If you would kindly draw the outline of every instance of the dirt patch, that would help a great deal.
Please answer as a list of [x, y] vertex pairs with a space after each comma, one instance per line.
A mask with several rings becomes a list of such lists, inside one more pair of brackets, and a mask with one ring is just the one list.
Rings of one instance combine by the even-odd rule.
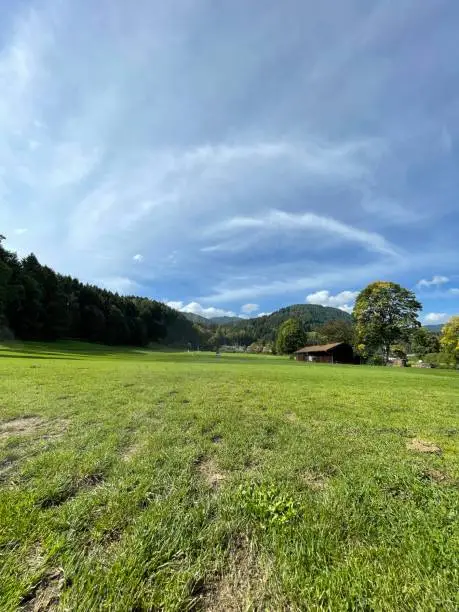
[[213, 458], [207, 458], [200, 460], [197, 464], [197, 469], [199, 473], [210, 487], [214, 489], [218, 489], [226, 477], [222, 472], [218, 470], [218, 466]]
[[40, 542], [35, 542], [28, 552], [26, 560], [27, 568], [35, 572], [39, 570], [39, 568], [43, 566], [45, 562], [45, 552]]
[[285, 416], [288, 421], [294, 423], [298, 421], [298, 418], [296, 414], [291, 412], [287, 412]]
[[433, 468], [431, 469], [427, 469], [422, 472], [422, 478], [425, 480], [441, 484], [447, 484], [451, 482], [451, 479], [449, 475], [439, 470]]
[[140, 449], [140, 445], [133, 445], [133, 446], [126, 448], [122, 456], [122, 460], [126, 462], [128, 462], [134, 458], [138, 453]]
[[271, 572], [269, 566], [263, 568], [254, 548], [245, 540], [237, 543], [230, 553], [228, 565], [224, 572], [215, 582], [208, 587], [203, 589], [200, 597], [201, 609], [207, 612], [239, 612], [244, 610], [261, 609], [268, 609], [262, 604], [265, 601]]
[[0, 484], [7, 479], [8, 476], [14, 466], [19, 459], [19, 457], [14, 456], [10, 456], [0, 461]]
[[212, 442], [215, 444], [220, 444], [222, 441], [222, 436], [218, 435], [216, 435], [212, 437]]
[[307, 471], [301, 475], [301, 479], [307, 487], [314, 491], [321, 491], [325, 490], [328, 486], [328, 478], [323, 474], [316, 472], [311, 471]]
[[5, 438], [14, 435], [27, 435], [34, 432], [45, 423], [41, 417], [30, 416], [28, 417], [21, 417], [4, 422], [0, 424], [0, 438]]
[[434, 444], [429, 442], [414, 438], [407, 443], [407, 449], [410, 450], [421, 453], [441, 454], [441, 448]]
[[29, 612], [42, 612], [46, 611], [57, 610], [59, 605], [60, 597], [62, 591], [65, 583], [64, 573], [62, 567], [48, 572], [41, 578], [38, 584], [34, 586], [26, 597], [22, 601], [22, 610]]
[[[0, 424], [0, 440], [13, 436], [26, 436], [39, 433], [41, 438], [46, 440], [60, 437], [66, 431], [68, 424], [67, 419], [56, 419], [51, 421], [47, 421], [37, 416], [26, 416], [9, 420]], [[50, 429], [46, 428], [50, 425]]]

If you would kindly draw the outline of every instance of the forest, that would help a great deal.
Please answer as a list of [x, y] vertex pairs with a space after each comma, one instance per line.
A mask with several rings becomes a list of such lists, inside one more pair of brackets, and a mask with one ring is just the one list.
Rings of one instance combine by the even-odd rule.
[[152, 343], [192, 348], [215, 349], [225, 344], [247, 346], [257, 343], [259, 347], [271, 347], [281, 323], [293, 317], [300, 320], [304, 330], [310, 334], [309, 339], [313, 342], [327, 336], [319, 336], [315, 330], [328, 323], [335, 321], [341, 323], [340, 334], [350, 334], [352, 317], [341, 310], [316, 305], [302, 304], [290, 306], [263, 317], [225, 321], [221, 324], [192, 315], [181, 313], [158, 301], [143, 297], [125, 296], [91, 285], [85, 284], [74, 278], [57, 273], [49, 267], [41, 264], [33, 253], [21, 259], [3, 246], [4, 237], [0, 235], [0, 339], [42, 340], [75, 339], [112, 345], [146, 346]]
[[39, 340], [76, 339], [113, 345], [145, 346], [154, 342], [166, 342], [172, 344], [200, 343], [201, 339], [200, 328], [180, 313], [157, 301], [131, 296], [122, 296], [95, 286], [82, 283], [77, 279], [59, 274], [47, 266], [41, 265], [33, 253], [22, 259], [2, 246], [3, 235], [0, 239], [0, 339]]

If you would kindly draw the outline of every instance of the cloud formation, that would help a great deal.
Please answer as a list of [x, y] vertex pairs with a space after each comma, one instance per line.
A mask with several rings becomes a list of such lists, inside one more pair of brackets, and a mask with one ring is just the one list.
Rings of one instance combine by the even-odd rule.
[[424, 317], [424, 324], [430, 325], [434, 325], [446, 323], [451, 317], [452, 316], [446, 313], [438, 313], [433, 312], [426, 314]]
[[180, 301], [170, 301], [166, 303], [168, 306], [177, 310], [181, 312], [195, 314], [203, 317], [208, 319], [216, 317], [221, 317], [225, 316], [232, 317], [238, 316], [234, 312], [221, 309], [213, 307], [204, 307], [200, 304], [196, 302], [192, 302], [185, 304]]
[[[457, 252], [458, 135], [459, 66], [453, 53], [459, 9], [455, 4], [403, 0], [400, 12], [387, 0], [357, 3], [352, 0], [335, 1], [288, 0], [287, 6], [274, 2], [233, 0], [217, 12], [211, 1], [154, 3], [138, 0], [135, 11], [125, 2], [60, 1], [5, 3], [0, 26], [0, 233], [7, 235], [7, 245], [22, 256], [31, 251], [58, 271], [125, 291], [156, 297], [166, 295], [183, 304], [239, 313], [239, 304], [256, 300], [265, 313], [328, 288], [330, 298], [379, 278], [389, 278], [412, 288], [421, 277], [420, 290], [444, 286], [438, 279], [454, 277]], [[428, 291], [431, 312], [448, 312], [453, 292]], [[429, 47], [429, 62], [418, 62]], [[429, 276], [440, 269], [445, 276]]]
[[311, 294], [306, 297], [306, 302], [310, 304], [316, 304], [324, 306], [328, 306], [338, 308], [346, 312], [351, 313], [353, 309], [354, 302], [358, 295], [358, 292], [346, 290], [332, 296], [328, 290], [322, 290]]
[[245, 314], [251, 315], [259, 310], [259, 304], [248, 303], [241, 306], [241, 312]]
[[417, 287], [422, 288], [437, 287], [445, 284], [449, 282], [450, 279], [448, 277], [440, 275], [434, 275], [431, 280], [427, 279], [423, 279], [419, 281], [418, 280]]

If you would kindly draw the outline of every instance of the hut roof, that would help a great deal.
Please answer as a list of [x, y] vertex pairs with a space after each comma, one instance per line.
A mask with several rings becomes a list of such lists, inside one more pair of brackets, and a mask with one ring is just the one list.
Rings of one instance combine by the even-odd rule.
[[296, 351], [295, 354], [300, 353], [325, 353], [332, 349], [336, 347], [347, 343], [341, 342], [331, 343], [323, 345], [306, 346]]

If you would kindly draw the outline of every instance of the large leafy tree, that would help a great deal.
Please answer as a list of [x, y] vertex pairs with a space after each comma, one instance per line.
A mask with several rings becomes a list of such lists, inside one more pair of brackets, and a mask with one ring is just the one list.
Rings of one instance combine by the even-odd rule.
[[457, 365], [459, 362], [459, 316], [454, 316], [443, 326], [440, 341], [441, 347], [443, 352], [450, 356], [451, 360]]
[[409, 335], [420, 326], [418, 319], [418, 314], [421, 309], [421, 305], [416, 298], [414, 293], [396, 283], [384, 281], [379, 281], [370, 284], [361, 292], [357, 298], [353, 312], [356, 324], [356, 330], [359, 349], [367, 355], [381, 350], [386, 363], [390, 354], [391, 345], [408, 339]]
[[354, 326], [351, 321], [341, 320], [333, 320], [327, 322], [317, 329], [318, 334], [327, 342], [344, 342], [352, 345], [354, 344], [355, 334]]
[[299, 320], [293, 318], [283, 322], [279, 329], [276, 341], [276, 351], [280, 354], [291, 354], [306, 344], [306, 334]]

